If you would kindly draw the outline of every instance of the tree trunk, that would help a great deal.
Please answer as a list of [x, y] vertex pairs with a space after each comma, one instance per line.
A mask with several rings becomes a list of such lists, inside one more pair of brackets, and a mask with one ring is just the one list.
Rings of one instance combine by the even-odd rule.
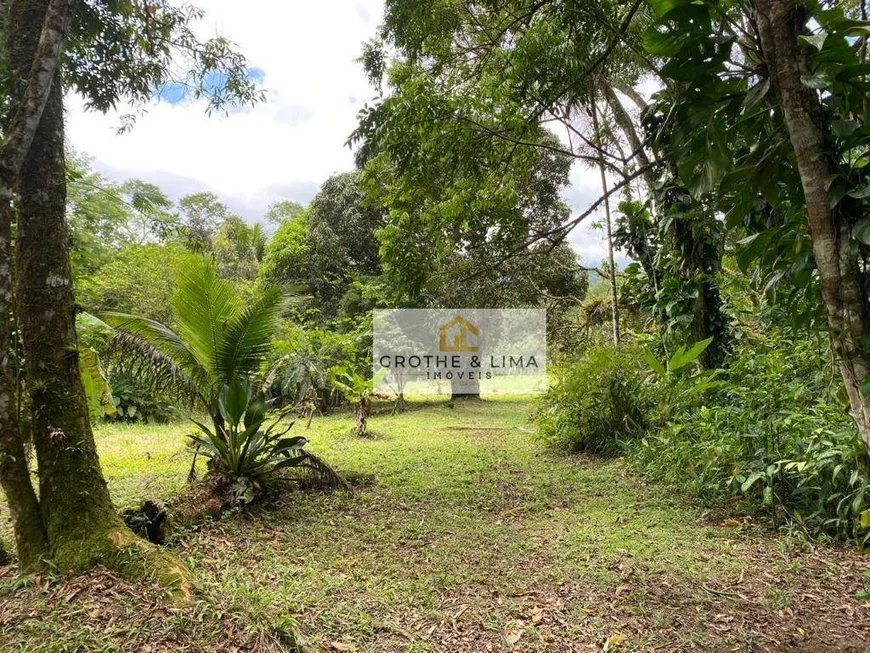
[[632, 150], [632, 154], [636, 157], [638, 167], [644, 170], [642, 176], [647, 187], [647, 193], [650, 197], [655, 189], [655, 175], [643, 143], [639, 137], [629, 114], [608, 82], [604, 81], [601, 86], [604, 97], [613, 114], [616, 123], [625, 135]]
[[367, 420], [371, 410], [371, 399], [367, 396], [362, 396], [359, 400], [355, 411], [356, 417], [356, 423], [353, 431], [355, 435], [362, 437], [367, 434]]
[[865, 343], [868, 335], [868, 304], [861, 284], [857, 258], [852, 252], [852, 239], [848, 216], [829, 208], [827, 202], [826, 181], [835, 171], [829, 152], [821, 105], [817, 92], [804, 86], [800, 80], [806, 69], [806, 62], [797, 42], [802, 28], [800, 7], [790, 0], [755, 0], [756, 16], [763, 53], [773, 89], [779, 104], [796, 160], [805, 198], [806, 212], [833, 348], [838, 358], [853, 417], [864, 442], [870, 449], [870, 403], [861, 391], [861, 383], [870, 369], [870, 360]]
[[33, 438], [37, 456], [43, 518], [54, 561], [61, 566], [82, 569], [92, 566], [103, 557], [109, 536], [124, 528], [111, 502], [100, 468], [89, 422], [85, 396], [79, 372], [68, 243], [69, 235], [64, 217], [66, 196], [63, 139], [62, 91], [57, 77], [35, 139], [20, 178], [18, 229], [18, 283], [21, 320], [29, 386], [31, 390]]
[[20, 432], [17, 379], [12, 367], [13, 282], [11, 252], [12, 199], [21, 168], [37, 132], [56, 72], [71, 13], [68, 0], [53, 0], [42, 14], [34, 13], [34, 50], [28, 67], [21, 70], [14, 93], [17, 101], [12, 103], [13, 113], [4, 117], [4, 140], [0, 154], [0, 482], [6, 495], [11, 515], [20, 569], [35, 570], [47, 556], [48, 546], [39, 503], [30, 479], [28, 460]]
[[0, 349], [0, 433], [0, 483], [6, 496], [12, 520], [19, 566], [23, 570], [33, 570], [39, 567], [48, 553], [46, 536], [39, 504], [30, 477], [27, 458], [20, 434], [16, 396], [16, 380], [11, 361], [12, 276], [11, 272], [9, 203], [0, 201], [3, 205], [0, 209]]
[[451, 381], [451, 401], [464, 400], [480, 400], [480, 384], [479, 380], [475, 379], [464, 381], [453, 379]]
[[[169, 556], [136, 537], [125, 525], [113, 507], [100, 466], [89, 421], [86, 399], [79, 370], [68, 227], [65, 217], [66, 189], [64, 150], [64, 122], [60, 71], [56, 69], [38, 126], [18, 178], [17, 282], [20, 318], [31, 403], [32, 430], [39, 474], [41, 514], [51, 556], [59, 569], [81, 570], [102, 563], [132, 577], [153, 574], [166, 584], [173, 585], [182, 599], [190, 597], [190, 579], [186, 570]], [[45, 0], [14, 0], [9, 4], [8, 41], [13, 79], [26, 79], [33, 66], [49, 3]]]
[[[613, 340], [615, 345], [620, 344], [620, 333], [618, 299], [618, 294], [613, 244], [611, 215], [605, 167], [602, 159], [599, 166], [605, 210], [605, 222], [608, 252], [609, 278], [611, 290], [611, 300], [612, 304], [611, 311]], [[599, 127], [598, 112], [595, 97], [591, 103], [591, 112], [596, 145], [600, 148], [602, 147], [602, 140]]]

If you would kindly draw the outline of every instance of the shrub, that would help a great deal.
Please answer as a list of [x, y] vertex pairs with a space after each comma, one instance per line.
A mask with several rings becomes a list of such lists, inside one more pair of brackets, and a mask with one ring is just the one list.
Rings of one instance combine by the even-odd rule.
[[155, 389], [153, 381], [114, 370], [110, 379], [112, 395], [115, 410], [113, 418], [120, 421], [141, 421], [145, 423], [165, 423], [177, 416], [177, 411], [169, 397]]
[[551, 444], [571, 450], [610, 455], [618, 454], [624, 442], [639, 438], [647, 427], [652, 406], [650, 389], [640, 351], [632, 348], [597, 347], [590, 350], [580, 362], [558, 367], [551, 372], [552, 384], [536, 410], [536, 421], [540, 437]]
[[627, 448], [627, 455], [635, 469], [686, 490], [713, 504], [734, 498], [748, 511], [765, 514], [777, 523], [798, 529], [813, 537], [851, 539], [864, 543], [868, 539], [870, 516], [865, 500], [867, 488], [867, 456], [852, 421], [829, 390], [837, 385], [823, 350], [812, 340], [790, 340], [777, 333], [742, 344], [728, 370], [708, 395], [705, 404], [675, 411], [660, 428], [648, 432]]
[[596, 348], [576, 363], [556, 369], [555, 382], [540, 404], [536, 416], [540, 437], [571, 450], [626, 456], [634, 470], [695, 495], [711, 506], [736, 502], [740, 508], [813, 538], [854, 540], [863, 545], [870, 542], [870, 501], [868, 497], [869, 458], [841, 398], [832, 389], [841, 387], [823, 345], [814, 337], [791, 338], [776, 330], [739, 343], [728, 369], [702, 373], [692, 364], [705, 343], [679, 349], [663, 364], [639, 348]]

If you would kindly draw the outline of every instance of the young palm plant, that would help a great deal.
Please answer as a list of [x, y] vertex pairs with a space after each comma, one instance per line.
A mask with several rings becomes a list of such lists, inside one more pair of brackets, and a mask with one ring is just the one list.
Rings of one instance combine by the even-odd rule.
[[251, 380], [258, 374], [269, 350], [271, 340], [287, 302], [287, 297], [278, 286], [266, 289], [252, 301], [245, 303], [235, 292], [230, 282], [218, 278], [214, 260], [209, 256], [202, 256], [177, 276], [178, 287], [171, 301], [174, 329], [148, 318], [115, 312], [104, 313], [104, 320], [116, 329], [115, 346], [129, 363], [135, 360], [150, 378], [176, 387], [208, 412], [216, 431], [222, 429], [224, 420], [219, 402], [222, 389], [237, 380]]
[[334, 485], [336, 477], [340, 486], [347, 487], [330, 467], [303, 449], [307, 441], [303, 436], [286, 437], [294, 422], [283, 427], [283, 420], [290, 412], [285, 410], [267, 427], [266, 405], [262, 394], [254, 396], [249, 385], [237, 379], [231, 385], [222, 387], [219, 398], [219, 409], [223, 419], [221, 429], [214, 431], [203, 423], [195, 422], [202, 433], [189, 436], [211, 461], [212, 472], [233, 483], [234, 497], [238, 503], [249, 503], [268, 486], [273, 486], [281, 480], [280, 470], [295, 468], [317, 477], [321, 485]]
[[385, 374], [386, 370], [382, 370], [373, 378], [367, 379], [354, 370], [349, 371], [343, 367], [338, 367], [331, 371], [333, 377], [332, 382], [334, 387], [341, 391], [355, 406], [356, 422], [350, 433], [362, 437], [367, 436], [367, 421], [372, 409], [372, 401], [374, 390]]
[[213, 427], [197, 424], [204, 435], [193, 438], [198, 447], [211, 461], [210, 469], [236, 484], [236, 498], [245, 502], [281, 469], [291, 466], [303, 467], [314, 475], [321, 486], [346, 487], [346, 482], [325, 463], [302, 449], [306, 439], [275, 437], [276, 426], [262, 429], [266, 416], [266, 406], [261, 394], [254, 395], [250, 389], [263, 365], [287, 299], [280, 288], [270, 288], [248, 303], [242, 301], [229, 282], [218, 278], [213, 258], [204, 256], [178, 275], [178, 287], [171, 304], [176, 329], [147, 318], [121, 313], [106, 313], [103, 319], [116, 329], [115, 344], [120, 355], [164, 388], [170, 385], [180, 390], [209, 414]]

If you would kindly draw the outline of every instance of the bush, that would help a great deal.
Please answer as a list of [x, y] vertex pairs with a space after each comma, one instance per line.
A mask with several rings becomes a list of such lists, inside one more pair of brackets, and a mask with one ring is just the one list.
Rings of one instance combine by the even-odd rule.
[[580, 362], [556, 368], [551, 374], [554, 382], [542, 400], [536, 412], [536, 421], [540, 438], [552, 444], [573, 451], [581, 451], [614, 456], [621, 452], [624, 442], [640, 438], [649, 424], [650, 412], [653, 407], [652, 394], [639, 350], [630, 348], [598, 347], [590, 350]]
[[200, 452], [210, 459], [210, 473], [231, 483], [236, 501], [241, 504], [250, 503], [266, 490], [280, 484], [282, 471], [291, 468], [310, 471], [319, 476], [324, 485], [347, 488], [346, 482], [324, 462], [304, 449], [307, 439], [301, 436], [286, 437], [294, 422], [286, 426], [281, 422], [288, 412], [280, 413], [276, 419], [268, 419], [266, 411], [266, 403], [262, 395], [254, 395], [249, 384], [235, 379], [232, 384], [223, 386], [219, 395], [219, 407], [221, 418], [214, 429], [195, 421], [202, 433], [189, 436]]
[[667, 422], [626, 447], [626, 454], [635, 469], [688, 491], [713, 504], [732, 499], [738, 501], [743, 509], [768, 516], [776, 523], [795, 528], [812, 537], [850, 539], [865, 543], [870, 533], [866, 500], [868, 462], [864, 447], [851, 420], [830, 390], [840, 386], [818, 342], [810, 340], [790, 340], [777, 333], [745, 343], [739, 348], [729, 369], [709, 393], [703, 405], [676, 411]]
[[132, 422], [136, 421], [160, 423], [167, 423], [177, 416], [178, 412], [169, 397], [155, 389], [153, 380], [134, 376], [115, 371], [111, 376], [111, 392], [115, 410], [114, 415], [115, 420]]
[[633, 469], [696, 496], [711, 506], [730, 504], [813, 538], [852, 540], [864, 545], [870, 542], [870, 502], [867, 495], [870, 464], [864, 447], [837, 391], [842, 385], [829, 360], [823, 342], [813, 337], [792, 339], [782, 332], [773, 331], [738, 344], [728, 370], [698, 372], [693, 364], [697, 347], [679, 349], [665, 365], [637, 348], [596, 347], [577, 363], [557, 368], [553, 387], [547, 392], [535, 416], [541, 438], [570, 450], [626, 456]]

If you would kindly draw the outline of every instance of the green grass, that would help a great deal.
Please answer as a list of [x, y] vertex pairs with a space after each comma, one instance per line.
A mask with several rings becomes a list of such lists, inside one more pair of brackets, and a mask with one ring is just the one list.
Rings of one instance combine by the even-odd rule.
[[[315, 419], [311, 430], [298, 429], [310, 439], [310, 448], [340, 470], [373, 478], [352, 495], [308, 493], [285, 496], [276, 506], [232, 515], [181, 537], [172, 547], [188, 562], [198, 580], [202, 601], [191, 614], [179, 613], [159, 628], [160, 638], [194, 638], [192, 648], [219, 649], [229, 622], [235, 637], [262, 643], [299, 632], [312, 650], [405, 651], [566, 650], [596, 650], [612, 637], [611, 649], [626, 635], [620, 651], [699, 641], [703, 648], [723, 637], [708, 624], [729, 610], [746, 614], [730, 588], [741, 582], [740, 594], [758, 593], [752, 609], [776, 614], [796, 592], [789, 587], [754, 586], [745, 580], [769, 573], [789, 573], [800, 586], [805, 569], [792, 563], [778, 542], [714, 522], [680, 498], [630, 477], [619, 461], [562, 456], [533, 441], [527, 401], [495, 401], [421, 404], [401, 415], [377, 414], [370, 419], [371, 439], [351, 438], [352, 416], [345, 414]], [[98, 447], [112, 494], [120, 507], [132, 506], [146, 498], [167, 498], [183, 490], [191, 454], [184, 441], [185, 424], [161, 426], [104, 426], [97, 429]], [[47, 610], [42, 618], [0, 629], [22, 651], [33, 636], [50, 650], [78, 650], [85, 626], [69, 627], [62, 613]], [[88, 632], [88, 650], [117, 650], [154, 639], [150, 620], [133, 620], [123, 635]], [[736, 629], [728, 634], [735, 645], [750, 648], [756, 631]], [[128, 598], [120, 604], [136, 612]], [[817, 583], [811, 591], [824, 596]]]

